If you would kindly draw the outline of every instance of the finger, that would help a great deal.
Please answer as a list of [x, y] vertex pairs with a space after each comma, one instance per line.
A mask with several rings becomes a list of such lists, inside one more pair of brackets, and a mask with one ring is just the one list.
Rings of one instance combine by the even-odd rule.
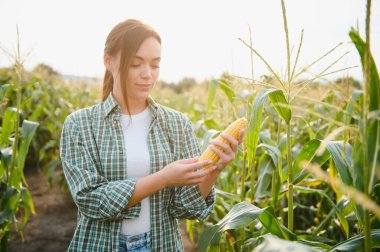
[[220, 165], [225, 166], [230, 162], [235, 159], [236, 153], [231, 152], [231, 154], [227, 154], [223, 152], [221, 152], [220, 150], [218, 154], [217, 151], [218, 153], [218, 149], [217, 148], [211, 149], [214, 151], [219, 155], [220, 158], [216, 164], [216, 165]]
[[217, 169], [217, 166], [215, 165], [207, 169], [201, 169], [193, 173], [189, 179], [191, 181], [196, 181], [194, 180], [200, 181], [202, 182], [206, 177]]
[[224, 139], [228, 140], [231, 144], [233, 144], [237, 145], [238, 143], [238, 142], [234, 137], [223, 132], [222, 131], [221, 135]]
[[[230, 142], [229, 146], [228, 146], [234, 153], [237, 152], [238, 144], [239, 144], [238, 140], [237, 140], [233, 137], [227, 134], [223, 133], [222, 132], [221, 136], [226, 139], [226, 140]], [[231, 150], [227, 149], [226, 148], [226, 152], [228, 152]]]
[[224, 152], [228, 152], [232, 151], [231, 148], [231, 146], [225, 143], [219, 141], [213, 140], [211, 140], [210, 143], [212, 143], [212, 144], [220, 146], [223, 150]]
[[203, 168], [203, 167], [212, 163], [212, 160], [201, 160], [203, 161], [199, 161], [195, 163], [187, 164], [185, 169], [190, 172], [194, 171], [195, 170]]
[[[217, 166], [218, 165], [214, 165], [212, 166], [208, 169], [206, 169], [207, 175], [208, 175], [212, 173], [216, 170], [218, 169]], [[205, 170], [204, 168], [203, 170]]]
[[[236, 153], [238, 148], [238, 142], [235, 138], [233, 142], [232, 141], [230, 145], [226, 144], [224, 146], [224, 152], [229, 154]], [[218, 142], [221, 143], [223, 142]]]
[[195, 179], [199, 179], [203, 178], [209, 174], [209, 169], [205, 170], [206, 169], [200, 169], [198, 170], [193, 172], [189, 175], [188, 179], [190, 180]]
[[219, 159], [223, 159], [224, 160], [228, 158], [226, 157], [229, 157], [228, 153], [234, 154], [233, 153], [231, 149], [230, 147], [229, 150], [230, 151], [224, 152], [212, 145], [208, 146], [221, 158]]
[[195, 157], [187, 159], [178, 160], [179, 163], [186, 164], [191, 164], [197, 162], [199, 158], [199, 156]]

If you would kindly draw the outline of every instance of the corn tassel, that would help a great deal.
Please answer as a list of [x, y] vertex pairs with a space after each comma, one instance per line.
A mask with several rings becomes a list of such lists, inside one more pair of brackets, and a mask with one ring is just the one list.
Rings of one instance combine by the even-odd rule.
[[[225, 129], [224, 133], [233, 137], [238, 140], [240, 130], [246, 128], [248, 124], [247, 118], [243, 117], [238, 119], [231, 124]], [[205, 160], [212, 160], [212, 163], [208, 165], [204, 166], [204, 169], [208, 169], [216, 164], [217, 162], [220, 158], [218, 154], [213, 151], [210, 147], [208, 147], [198, 160], [200, 161]], [[216, 141], [219, 141], [230, 145], [229, 141], [224, 138], [220, 135], [216, 138]], [[224, 150], [220, 147], [218, 146], [214, 146], [217, 148], [222, 151]]]

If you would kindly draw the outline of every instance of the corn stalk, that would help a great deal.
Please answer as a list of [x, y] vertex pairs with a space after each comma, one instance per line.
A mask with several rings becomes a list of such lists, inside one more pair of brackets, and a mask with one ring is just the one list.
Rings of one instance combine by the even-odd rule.
[[[22, 73], [23, 69], [20, 52], [19, 34], [18, 27], [17, 29], [17, 47], [15, 57], [15, 61], [14, 68], [16, 75], [15, 81], [17, 93], [16, 108], [16, 119], [14, 127], [15, 131], [14, 143], [12, 151], [12, 157], [10, 166], [9, 177], [7, 187], [12, 187], [10, 186], [14, 185], [13, 180], [15, 174], [12, 170], [16, 169], [16, 157], [18, 154], [19, 131], [20, 119], [20, 109], [22, 90]], [[21, 186], [16, 184], [17, 188]]]
[[[368, 105], [368, 95], [371, 75], [370, 74], [370, 30], [371, 0], [367, 0], [366, 19], [366, 49], [365, 53], [364, 76], [364, 84], [363, 117], [363, 126], [364, 134], [362, 134], [363, 144], [363, 152], [364, 184], [364, 193], [369, 196], [371, 184], [370, 181], [370, 176], [373, 172], [370, 172], [371, 162], [369, 159], [368, 140], [369, 131], [368, 126], [369, 126], [368, 117], [369, 106]], [[365, 252], [371, 252], [371, 225], [370, 218], [368, 210], [365, 210]]]
[[[287, 154], [288, 176], [288, 230], [293, 231], [294, 218], [293, 211], [293, 183], [292, 185], [293, 177], [292, 161], [291, 150], [291, 117], [286, 123], [287, 147]], [[287, 63], [287, 80], [288, 86], [287, 91], [287, 101], [290, 106], [291, 99], [291, 90], [292, 80], [290, 62], [290, 49], [288, 31], [286, 13], [285, 5], [284, 0], [281, 0], [281, 4], [283, 17], [284, 27], [286, 38]]]

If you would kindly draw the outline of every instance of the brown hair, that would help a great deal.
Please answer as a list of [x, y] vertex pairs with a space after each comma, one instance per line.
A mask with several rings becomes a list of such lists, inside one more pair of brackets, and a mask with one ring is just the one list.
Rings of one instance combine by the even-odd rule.
[[[150, 26], [138, 20], [133, 19], [129, 19], [116, 25], [109, 34], [106, 40], [104, 52], [112, 56], [116, 56], [119, 51], [121, 52], [119, 71], [122, 94], [129, 113], [129, 109], [127, 97], [127, 92], [125, 83], [127, 79], [128, 70], [131, 62], [144, 40], [150, 37], [155, 38], [161, 45], [161, 39], [158, 33]], [[103, 86], [102, 101], [106, 100], [113, 88], [113, 84], [114, 82], [112, 74], [106, 69], [103, 82]]]

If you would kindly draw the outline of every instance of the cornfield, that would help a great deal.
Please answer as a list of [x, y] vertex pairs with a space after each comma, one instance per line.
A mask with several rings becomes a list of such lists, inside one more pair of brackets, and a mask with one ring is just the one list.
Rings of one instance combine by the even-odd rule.
[[[335, 64], [345, 55], [337, 56], [333, 62], [325, 62], [326, 56], [334, 54], [340, 43], [307, 66], [298, 67], [298, 59], [302, 53], [303, 31], [300, 36], [295, 53], [291, 53], [285, 3], [281, 0], [283, 23], [286, 40], [284, 44], [287, 52], [286, 73], [281, 77], [265, 58], [265, 52], [258, 52], [251, 41], [240, 40], [251, 56], [267, 66], [269, 74], [258, 78], [236, 76], [226, 73], [219, 79], [211, 80], [205, 85], [198, 85], [178, 95], [158, 83], [152, 95], [160, 103], [186, 113], [192, 120], [202, 151], [206, 150], [210, 140], [215, 137], [233, 121], [241, 117], [248, 118], [248, 127], [237, 157], [221, 174], [215, 186], [217, 197], [214, 211], [204, 223], [186, 219], [187, 233], [200, 251], [369, 251], [380, 247], [380, 80], [377, 68], [370, 50], [370, 13], [371, 1], [367, 1], [367, 13], [365, 41], [353, 27], [348, 35], [360, 56], [364, 82], [356, 84], [349, 78], [321, 84], [320, 80], [326, 76], [346, 69], [334, 69]], [[26, 73], [23, 69], [20, 51], [14, 55], [14, 68], [0, 72], [0, 149], [0, 229], [1, 251], [6, 251], [13, 225], [21, 235], [30, 215], [34, 213], [33, 201], [23, 174], [24, 166], [40, 166], [51, 182], [55, 169], [61, 169], [58, 157], [59, 136], [64, 118], [74, 110], [97, 103], [99, 99], [99, 88], [83, 83], [79, 85], [68, 85], [55, 76], [41, 74], [41, 72]], [[303, 79], [303, 74], [317, 64], [323, 65], [324, 69], [311, 78]]]

